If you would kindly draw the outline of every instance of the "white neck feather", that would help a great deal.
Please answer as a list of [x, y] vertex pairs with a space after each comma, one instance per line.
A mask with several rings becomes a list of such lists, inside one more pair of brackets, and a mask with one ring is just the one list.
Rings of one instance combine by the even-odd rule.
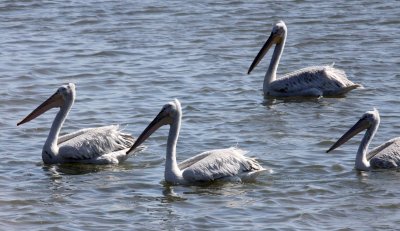
[[58, 139], [60, 131], [73, 103], [73, 100], [69, 101], [71, 102], [66, 102], [60, 109], [55, 118], [53, 122], [47, 139], [44, 145], [42, 152], [42, 158], [45, 163], [56, 163], [60, 161], [57, 161], [59, 149], [58, 144]]
[[377, 131], [377, 129], [379, 125], [379, 121], [375, 121], [367, 130], [365, 133], [357, 152], [355, 163], [355, 168], [358, 170], [365, 170], [365, 171], [370, 169], [370, 162], [367, 158], [367, 154], [369, 145]]
[[177, 111], [178, 115], [175, 117], [173, 122], [170, 126], [169, 134], [167, 144], [166, 158], [165, 169], [165, 180], [170, 183], [180, 183], [185, 180], [183, 180], [182, 173], [178, 166], [176, 159], [176, 147], [179, 135], [181, 123], [181, 112]]
[[286, 32], [281, 42], [278, 44], [277, 44], [275, 48], [271, 59], [270, 64], [265, 76], [263, 86], [263, 93], [267, 95], [269, 91], [269, 87], [271, 83], [275, 80], [276, 80], [277, 70], [284, 48], [286, 40]]

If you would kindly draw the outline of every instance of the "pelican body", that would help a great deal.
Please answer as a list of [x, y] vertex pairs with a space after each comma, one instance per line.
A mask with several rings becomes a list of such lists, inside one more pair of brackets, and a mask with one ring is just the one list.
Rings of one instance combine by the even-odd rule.
[[388, 141], [372, 150], [368, 154], [368, 148], [370, 143], [377, 131], [380, 122], [380, 118], [378, 110], [374, 109], [373, 111], [367, 111], [353, 127], [351, 128], [334, 144], [326, 151], [328, 152], [332, 151], [346, 142], [351, 138], [362, 131], [366, 129], [365, 135], [362, 139], [356, 156], [355, 165], [355, 169], [366, 171], [372, 169], [379, 169], [398, 168], [400, 165], [400, 137], [395, 138]]
[[346, 93], [351, 90], [361, 86], [350, 81], [343, 70], [337, 69], [332, 66], [313, 66], [298, 70], [285, 75], [277, 80], [277, 70], [282, 53], [285, 45], [287, 34], [287, 27], [283, 21], [280, 21], [274, 25], [271, 33], [268, 39], [252, 63], [248, 71], [249, 75], [266, 54], [273, 44], [276, 44], [269, 67], [264, 78], [263, 88], [264, 96], [283, 97], [298, 96], [315, 97], [341, 95]]
[[48, 110], [52, 108], [60, 108], [53, 122], [47, 139], [42, 150], [42, 159], [45, 164], [72, 163], [78, 162], [92, 164], [117, 164], [129, 158], [126, 152], [130, 146], [134, 143], [134, 139], [131, 135], [121, 132], [118, 125], [113, 125], [94, 128], [90, 128], [82, 129], [72, 133], [61, 136], [59, 136], [60, 130], [75, 100], [76, 94], [75, 85], [72, 83], [60, 87], [56, 92], [21, 121], [16, 125], [21, 125], [34, 119]]
[[149, 137], [154, 132], [163, 125], [170, 125], [169, 135], [167, 142], [165, 170], [165, 181], [173, 185], [182, 184], [190, 184], [198, 182], [207, 182], [219, 179], [239, 181], [245, 181], [254, 180], [261, 172], [265, 170], [256, 160], [245, 156], [246, 152], [238, 148], [219, 149], [207, 151], [192, 157], [178, 164], [176, 158], [176, 147], [180, 129], [182, 113], [180, 102], [176, 99], [172, 102], [166, 104], [155, 118], [142, 133], [128, 152], [133, 151]]

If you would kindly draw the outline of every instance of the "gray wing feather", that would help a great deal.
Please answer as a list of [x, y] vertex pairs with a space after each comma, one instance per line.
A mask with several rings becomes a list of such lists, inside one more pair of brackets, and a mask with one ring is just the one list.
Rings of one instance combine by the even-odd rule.
[[[97, 128], [87, 129], [80, 130], [74, 133], [60, 137], [59, 141], [63, 140], [59, 149], [59, 153], [63, 158], [80, 159], [91, 159], [96, 158], [105, 154], [125, 149], [130, 147], [134, 143], [135, 139], [130, 135], [122, 132], [117, 125], [106, 126]], [[71, 135], [75, 133], [75, 137]]]
[[77, 131], [63, 135], [58, 138], [58, 145], [62, 144], [63, 142], [67, 142], [66, 141], [76, 137], [85, 133], [89, 132], [93, 130], [100, 129], [98, 128], [84, 128], [86, 129], [81, 129]]
[[192, 164], [185, 169], [184, 168], [182, 174], [185, 179], [192, 181], [208, 181], [226, 177], [234, 176], [240, 174], [244, 172], [249, 172], [255, 170], [263, 170], [262, 166], [255, 160], [251, 158], [244, 156], [246, 153], [246, 151], [236, 148], [232, 147], [227, 149], [220, 149], [214, 150], [199, 154], [199, 155], [191, 159], [200, 159], [196, 162], [192, 162]]
[[367, 159], [370, 160], [370, 163], [372, 167], [377, 168], [396, 168], [400, 166], [400, 137], [399, 137], [392, 139], [370, 151], [367, 155]]
[[178, 164], [179, 169], [185, 169], [197, 162], [213, 153], [213, 151], [207, 151], [202, 153], [187, 159]]
[[272, 82], [270, 88], [274, 91], [282, 93], [298, 92], [307, 89], [313, 88], [321, 90], [324, 94], [328, 94], [340, 91], [342, 88], [345, 94], [346, 91], [362, 86], [361, 85], [355, 84], [348, 79], [344, 71], [339, 69], [334, 68], [331, 66], [314, 66], [305, 68], [299, 70], [288, 74]]

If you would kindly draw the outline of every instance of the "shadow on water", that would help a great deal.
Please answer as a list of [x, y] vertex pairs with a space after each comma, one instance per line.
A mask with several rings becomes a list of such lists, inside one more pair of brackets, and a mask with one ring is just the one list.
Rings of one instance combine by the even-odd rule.
[[223, 196], [240, 194], [244, 192], [246, 188], [250, 185], [264, 185], [264, 183], [260, 181], [254, 180], [255, 181], [242, 182], [222, 180], [213, 180], [215, 181], [201, 182], [196, 183], [189, 185], [172, 185], [163, 181], [162, 183], [164, 187], [162, 193], [164, 196], [164, 202], [170, 203], [171, 202], [186, 200], [185, 196], [196, 195], [213, 196]]
[[308, 103], [314, 103], [322, 105], [330, 104], [332, 100], [336, 101], [338, 99], [343, 99], [347, 97], [344, 95], [340, 95], [338, 96], [331, 96], [317, 97], [319, 98], [313, 97], [265, 97], [262, 103], [261, 104], [266, 107], [271, 108], [275, 105], [284, 104]]
[[118, 171], [130, 169], [132, 168], [131, 166], [126, 164], [116, 165], [97, 165], [91, 164], [71, 163], [66, 163], [68, 164], [51, 165], [47, 165], [43, 164], [42, 168], [46, 173], [52, 177], [63, 175], [81, 175], [99, 172], [102, 171]]
[[321, 102], [323, 98], [321, 97], [317, 98], [313, 97], [278, 97], [280, 98], [274, 97], [265, 97], [262, 103], [263, 106], [271, 107], [270, 106], [281, 104], [290, 103], [302, 103], [306, 102], [319, 103]]
[[164, 188], [162, 192], [163, 196], [164, 196], [161, 201], [164, 203], [170, 203], [174, 202], [188, 200], [177, 193], [174, 192], [174, 190], [173, 186], [168, 184], [164, 184]]

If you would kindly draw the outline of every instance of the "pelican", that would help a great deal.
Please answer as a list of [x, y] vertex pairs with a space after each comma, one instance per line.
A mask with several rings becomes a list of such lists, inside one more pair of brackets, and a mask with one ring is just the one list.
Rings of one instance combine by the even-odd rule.
[[72, 133], [61, 136], [59, 136], [60, 130], [75, 100], [76, 92], [74, 83], [70, 83], [60, 87], [55, 93], [40, 105], [21, 121], [16, 125], [18, 126], [34, 119], [48, 110], [52, 108], [60, 107], [60, 109], [53, 122], [48, 136], [42, 150], [42, 159], [45, 164], [69, 163], [74, 162], [93, 164], [117, 164], [124, 161], [129, 157], [126, 153], [127, 149], [134, 143], [134, 139], [131, 135], [121, 132], [118, 125], [113, 125], [94, 128], [90, 128], [82, 129]]
[[316, 97], [338, 95], [344, 94], [351, 90], [361, 86], [350, 81], [343, 70], [337, 69], [332, 66], [313, 66], [298, 70], [294, 72], [285, 75], [278, 79], [276, 77], [277, 69], [284, 47], [287, 35], [287, 27], [283, 21], [280, 21], [273, 26], [270, 36], [253, 61], [248, 71], [248, 75], [252, 71], [265, 55], [274, 43], [276, 45], [270, 64], [264, 79], [263, 88], [264, 96], [282, 97], [299, 96]]
[[240, 182], [253, 180], [262, 172], [266, 170], [254, 159], [245, 156], [246, 152], [238, 148], [233, 147], [224, 149], [219, 149], [207, 151], [192, 157], [178, 164], [176, 160], [176, 147], [180, 129], [182, 113], [180, 102], [176, 99], [166, 104], [155, 118], [147, 127], [137, 139], [131, 148], [128, 153], [134, 150], [148, 138], [153, 133], [159, 128], [164, 125], [170, 125], [169, 135], [167, 141], [165, 169], [164, 176], [166, 182], [174, 185], [183, 184], [190, 184], [198, 182], [207, 182], [219, 179]]
[[400, 165], [400, 137], [394, 138], [388, 141], [372, 150], [368, 154], [368, 148], [370, 143], [377, 131], [380, 122], [380, 118], [378, 110], [374, 109], [373, 111], [367, 111], [353, 127], [351, 128], [334, 144], [325, 152], [330, 152], [343, 144], [351, 138], [362, 131], [366, 129], [365, 135], [362, 140], [357, 153], [355, 163], [355, 167], [357, 170], [366, 171], [373, 169], [377, 169], [398, 168]]

